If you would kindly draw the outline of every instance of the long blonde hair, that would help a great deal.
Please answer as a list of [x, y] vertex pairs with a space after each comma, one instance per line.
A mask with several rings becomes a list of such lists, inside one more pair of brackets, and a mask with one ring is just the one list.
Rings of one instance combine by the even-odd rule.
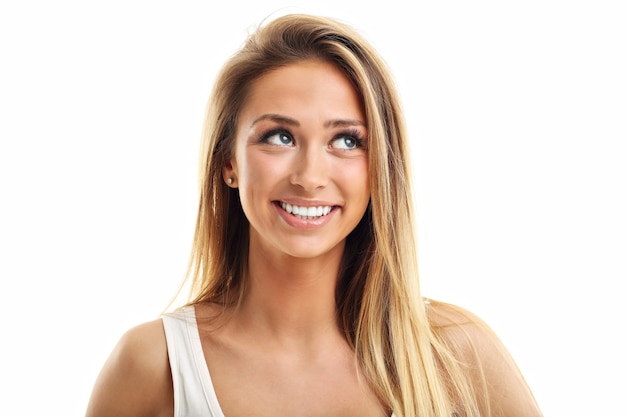
[[253, 80], [272, 69], [302, 60], [317, 59], [332, 63], [350, 79], [361, 98], [367, 122], [371, 197], [369, 206], [361, 222], [347, 238], [336, 297], [339, 324], [355, 353], [361, 368], [378, 395], [399, 417], [449, 417], [454, 415], [478, 416], [477, 400], [469, 377], [455, 357], [429, 324], [426, 308], [418, 287], [416, 245], [406, 128], [394, 83], [385, 63], [357, 31], [345, 24], [329, 18], [301, 15], [286, 15], [265, 24], [249, 37], [241, 49], [226, 62], [218, 76], [208, 105], [203, 133], [200, 176], [200, 199], [189, 274], [191, 304], [209, 300], [224, 305], [235, 305], [240, 301], [245, 288], [249, 235], [249, 224], [242, 210], [236, 190], [226, 186], [222, 177], [222, 169], [232, 152], [238, 115]]

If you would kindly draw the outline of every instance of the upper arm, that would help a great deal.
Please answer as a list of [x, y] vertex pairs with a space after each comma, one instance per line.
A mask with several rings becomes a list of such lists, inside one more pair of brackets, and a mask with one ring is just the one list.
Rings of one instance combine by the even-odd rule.
[[490, 415], [496, 417], [541, 417], [542, 414], [530, 389], [517, 365], [507, 349], [494, 332], [480, 319], [467, 311], [456, 306], [440, 303], [434, 303], [433, 313], [436, 331], [444, 341], [466, 366], [476, 392], [479, 405], [483, 412], [481, 415]]
[[122, 417], [127, 416], [140, 417], [173, 416], [173, 397], [171, 375], [164, 332], [161, 319], [137, 326], [124, 334], [105, 363], [95, 383], [87, 409], [86, 417]]

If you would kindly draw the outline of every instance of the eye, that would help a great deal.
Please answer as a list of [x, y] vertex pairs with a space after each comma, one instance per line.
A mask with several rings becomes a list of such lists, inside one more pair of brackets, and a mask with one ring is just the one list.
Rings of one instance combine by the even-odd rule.
[[363, 146], [363, 140], [359, 138], [357, 134], [341, 134], [337, 136], [332, 140], [332, 147], [335, 149], [350, 150], [360, 148]]
[[260, 140], [262, 142], [278, 146], [293, 146], [293, 139], [291, 135], [286, 131], [282, 129], [272, 130], [263, 134]]

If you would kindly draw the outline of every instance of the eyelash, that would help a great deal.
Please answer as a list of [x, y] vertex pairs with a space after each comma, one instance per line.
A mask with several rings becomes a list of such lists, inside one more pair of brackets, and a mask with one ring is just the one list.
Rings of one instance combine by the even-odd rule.
[[[354, 149], [358, 149], [364, 147], [365, 140], [358, 129], [349, 129], [336, 134], [332, 139], [332, 141], [342, 138], [346, 137], [354, 139], [356, 145]], [[259, 142], [264, 143], [268, 143], [269, 138], [276, 135], [284, 135], [289, 137], [293, 142], [294, 138], [293, 135], [287, 130], [283, 128], [276, 128], [268, 131], [262, 134], [259, 139]]]
[[276, 128], [268, 131], [262, 134], [259, 139], [259, 142], [266, 143], [268, 143], [269, 138], [275, 135], [281, 134], [284, 135], [289, 136], [293, 141], [293, 135], [287, 130], [283, 128]]
[[343, 137], [347, 137], [355, 140], [355, 149], [362, 148], [363, 148], [365, 143], [365, 139], [361, 136], [361, 132], [357, 129], [352, 128], [354, 129], [349, 129], [340, 133], [333, 138], [333, 140], [335, 140]]

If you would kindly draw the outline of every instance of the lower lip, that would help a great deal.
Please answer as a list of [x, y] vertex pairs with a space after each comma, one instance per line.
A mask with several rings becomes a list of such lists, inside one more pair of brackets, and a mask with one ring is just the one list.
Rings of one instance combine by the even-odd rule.
[[329, 222], [334, 215], [337, 210], [337, 207], [333, 207], [327, 215], [314, 218], [315, 219], [302, 219], [291, 214], [286, 211], [281, 207], [280, 203], [274, 203], [275, 206], [279, 214], [287, 224], [293, 227], [303, 229], [312, 229], [320, 227], [324, 225]]

